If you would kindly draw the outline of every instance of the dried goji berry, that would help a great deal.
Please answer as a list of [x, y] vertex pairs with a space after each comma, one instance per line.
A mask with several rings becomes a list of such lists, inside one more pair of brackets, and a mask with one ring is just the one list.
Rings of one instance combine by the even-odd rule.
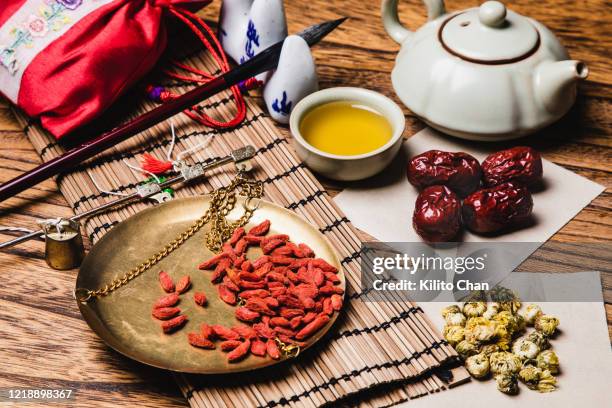
[[281, 327], [282, 326], [278, 326], [274, 328], [275, 333], [278, 335], [285, 335], [289, 337], [294, 337], [296, 334], [296, 332], [287, 328]]
[[319, 289], [319, 293], [323, 296], [329, 296], [333, 294], [338, 294], [340, 295], [344, 293], [343, 289], [337, 286], [333, 286], [325, 285], [327, 286], [323, 286]]
[[237, 340], [241, 337], [238, 333], [231, 329], [221, 325], [212, 325], [210, 327], [215, 336], [221, 339], [226, 340]]
[[240, 290], [240, 288], [231, 280], [229, 276], [225, 276], [223, 279], [223, 284], [225, 284], [228, 288], [230, 290], [234, 292], [239, 292]]
[[341, 296], [337, 294], [333, 294], [330, 299], [331, 299], [332, 308], [336, 311], [337, 311], [341, 310], [343, 301]]
[[290, 321], [287, 319], [286, 318], [277, 316], [278, 317], [272, 317], [270, 320], [270, 326], [275, 327], [275, 326], [290, 327]]
[[304, 257], [309, 258], [314, 257], [315, 255], [314, 251], [306, 244], [304, 243], [300, 243], [299, 245], [298, 243], [299, 250], [300, 248], [304, 255]]
[[[238, 320], [246, 322], [253, 322], [258, 320], [261, 314], [257, 312], [250, 309], [246, 307], [238, 307], [235, 311], [235, 315]], [[254, 298], [252, 299], [256, 299], [258, 298]]]
[[269, 254], [276, 248], [284, 244], [284, 241], [280, 240], [269, 240], [271, 241], [262, 240], [260, 244], [261, 249], [262, 249], [264, 254]]
[[297, 316], [293, 318], [288, 322], [290, 323], [289, 327], [294, 330], [298, 328], [302, 323], [303, 321], [303, 317]]
[[249, 235], [253, 235], [258, 236], [267, 234], [270, 228], [270, 224], [271, 224], [269, 220], [266, 220], [261, 223], [253, 227], [249, 230]]
[[276, 298], [278, 298], [278, 296], [284, 295], [286, 292], [286, 288], [283, 286], [276, 287], [272, 286], [274, 287], [269, 287], [270, 294]]
[[217, 265], [221, 260], [227, 258], [227, 255], [223, 253], [216, 255], [198, 265], [198, 269], [203, 270], [211, 269]]
[[288, 280], [283, 274], [276, 272], [270, 272], [266, 275], [266, 279], [269, 281], [273, 281], [280, 282], [284, 284], [288, 284]]
[[319, 268], [315, 268], [315, 273], [314, 271], [313, 279], [314, 283], [318, 286], [322, 286], [325, 282], [325, 275], [323, 271]]
[[189, 342], [192, 346], [207, 349], [215, 349], [215, 347], [214, 343], [204, 336], [200, 334], [196, 333], [189, 333], [188, 336], [188, 340]]
[[156, 308], [160, 308], [171, 307], [175, 305], [179, 302], [179, 298], [178, 294], [174, 293], [172, 293], [162, 297], [155, 302], [153, 307]]
[[216, 288], [218, 289], [219, 297], [226, 303], [230, 305], [235, 305], [236, 303], [236, 296], [226, 285], [222, 284], [221, 284]]
[[235, 268], [241, 269], [241, 265], [246, 261], [246, 256], [243, 254], [236, 258], [237, 259], [233, 262], [232, 266]]
[[245, 307], [249, 310], [266, 315], [271, 316], [276, 315], [276, 312], [270, 309], [266, 301], [261, 298], [256, 297], [252, 297], [246, 300]]
[[232, 328], [232, 330], [239, 334], [241, 338], [246, 339], [251, 339], [255, 337], [257, 337], [257, 333], [253, 327], [242, 325], [237, 325]]
[[324, 272], [326, 280], [332, 283], [333, 284], [337, 284], [341, 282], [339, 277], [335, 273], [331, 272]]
[[236, 244], [234, 248], [234, 249], [237, 254], [242, 254], [247, 250], [248, 246], [248, 242], [244, 239], [240, 239]]
[[323, 308], [322, 313], [323, 313], [330, 316], [332, 315], [334, 310], [332, 306], [331, 299], [329, 298], [325, 298], [323, 301]]
[[152, 312], [152, 316], [160, 320], [166, 320], [172, 318], [176, 316], [181, 312], [180, 308], [174, 307], [162, 307], [160, 308], [154, 308]]
[[283, 308], [280, 309], [280, 314], [281, 316], [291, 320], [293, 318], [297, 316], [304, 316], [305, 312], [301, 309]]
[[264, 300], [269, 307], [273, 308], [277, 308], [279, 305], [279, 303], [277, 299], [273, 297], [268, 297], [264, 298]]
[[229, 258], [225, 257], [218, 262], [216, 266], [212, 276], [211, 275], [211, 280], [213, 283], [217, 283], [225, 276], [226, 272], [227, 269], [232, 265], [232, 261]]
[[220, 349], [225, 352], [228, 352], [235, 349], [237, 347], [241, 345], [243, 343], [239, 340], [227, 340], [220, 343]]
[[271, 262], [276, 265], [291, 265], [295, 260], [296, 259], [290, 257], [284, 256], [271, 256], [270, 259]]
[[318, 315], [312, 322], [308, 324], [298, 332], [294, 337], [298, 340], [303, 340], [311, 336], [327, 324], [330, 320], [329, 316], [323, 315]]
[[274, 249], [271, 253], [271, 256], [290, 256], [294, 255], [294, 252], [292, 248], [286, 245], [284, 245]]
[[174, 292], [175, 290], [175, 286], [173, 281], [171, 277], [164, 271], [160, 271], [159, 274], [159, 281], [160, 285], [165, 292], [170, 293]]
[[253, 269], [253, 268], [252, 264], [250, 260], [245, 260], [241, 265], [240, 269], [243, 271], [252, 271]]
[[176, 287], [176, 293], [181, 294], [188, 290], [191, 285], [190, 275], [185, 275], [177, 282]]
[[270, 262], [270, 257], [266, 255], [264, 255], [255, 260], [252, 264], [254, 269], [256, 270], [263, 266], [265, 264], [269, 262]]
[[238, 361], [242, 359], [248, 354], [250, 347], [251, 343], [250, 340], [246, 339], [237, 347], [230, 352], [229, 352], [227, 356], [228, 360], [230, 363]]
[[205, 293], [201, 292], [198, 292], [194, 293], [194, 299], [195, 303], [201, 306], [205, 306], [207, 303], [207, 299]]
[[258, 336], [264, 338], [268, 338], [270, 339], [275, 337], [275, 333], [274, 330], [264, 323], [257, 323], [253, 325], [253, 328], [256, 332]]
[[229, 240], [229, 244], [231, 245], [235, 245], [245, 234], [245, 230], [243, 227], [239, 227], [234, 230], [234, 231], [230, 239]]
[[259, 245], [263, 239], [263, 237], [259, 236], [252, 235], [250, 234], [246, 234], [243, 239], [249, 244], [255, 244]]
[[227, 276], [236, 286], [240, 282], [239, 273], [236, 269], [232, 268], [227, 268], [226, 271]]
[[266, 343], [265, 343], [259, 339], [255, 339], [251, 341], [250, 352], [254, 355], [262, 357], [266, 355]]
[[247, 290], [240, 292], [239, 296], [243, 299], [248, 299], [252, 297], [265, 298], [270, 296], [270, 292], [264, 289], [253, 289], [251, 290]]
[[261, 276], [253, 272], [240, 272], [238, 275], [239, 280], [251, 281], [252, 282], [257, 282], [261, 281]]
[[311, 322], [317, 317], [317, 313], [313, 312], [308, 312], [302, 318], [302, 322], [305, 324], [307, 324]]
[[238, 284], [240, 288], [245, 289], [262, 289], [267, 287], [265, 286], [267, 286], [265, 281], [253, 282], [248, 281], [240, 280]]
[[317, 258], [312, 260], [312, 264], [313, 266], [321, 269], [326, 272], [338, 272], [338, 269], [324, 260], [320, 258]]
[[269, 339], [266, 343], [266, 349], [267, 353], [271, 358], [276, 360], [280, 359], [281, 355], [280, 351], [277, 344], [276, 343], [273, 339]]
[[200, 327], [200, 334], [206, 338], [210, 339], [214, 337], [214, 332], [211, 327], [207, 324], [206, 323], [202, 323]]
[[178, 329], [184, 325], [188, 319], [185, 315], [180, 315], [178, 316], [173, 318], [169, 320], [163, 322], [162, 325], [163, 332], [167, 334], [172, 332]]
[[290, 249], [293, 253], [294, 256], [298, 258], [302, 258], [306, 255], [305, 254], [297, 245], [292, 242], [287, 242], [286, 245], [286, 247]]

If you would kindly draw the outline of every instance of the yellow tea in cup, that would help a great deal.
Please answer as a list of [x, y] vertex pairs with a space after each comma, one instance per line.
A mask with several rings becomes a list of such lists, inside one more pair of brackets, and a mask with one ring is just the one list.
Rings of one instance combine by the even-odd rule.
[[393, 131], [391, 125], [387, 119], [374, 109], [359, 102], [345, 101], [334, 101], [317, 106], [306, 113], [302, 119], [299, 126], [300, 133], [307, 143], [319, 150], [336, 155], [351, 156], [369, 153], [385, 145], [391, 138]]

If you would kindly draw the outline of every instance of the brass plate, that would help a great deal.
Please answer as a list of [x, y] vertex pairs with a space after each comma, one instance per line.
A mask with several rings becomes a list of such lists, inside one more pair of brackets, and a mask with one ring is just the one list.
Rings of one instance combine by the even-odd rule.
[[[204, 246], [205, 227], [157, 265], [110, 295], [87, 303], [78, 303], [81, 313], [92, 330], [109, 346], [128, 357], [145, 364], [178, 372], [208, 374], [215, 374], [246, 371], [269, 366], [280, 361], [250, 355], [239, 363], [227, 363], [226, 354], [218, 350], [202, 350], [190, 346], [187, 340], [187, 332], [198, 332], [201, 323], [220, 324], [230, 327], [238, 323], [234, 316], [234, 308], [219, 300], [216, 288], [210, 281], [211, 272], [198, 270], [196, 265], [214, 255]], [[124, 273], [156, 252], [201, 216], [209, 206], [209, 196], [200, 196], [174, 200], [143, 211], [118, 224], [93, 247], [82, 264], [77, 279], [76, 288], [96, 289]], [[247, 228], [268, 219], [272, 222], [272, 233], [284, 233], [290, 235], [293, 241], [307, 243], [319, 257], [338, 267], [341, 287], [345, 289], [345, 279], [338, 256], [325, 237], [314, 227], [294, 213], [276, 205], [262, 200]], [[187, 273], [192, 279], [192, 288], [182, 296], [178, 306], [190, 319], [181, 330], [169, 335], [163, 334], [159, 322], [151, 316], [152, 304], [164, 294], [158, 283], [159, 270], [166, 270], [176, 281]], [[328, 325], [308, 340], [307, 348], [321, 338], [330, 328], [339, 313], [335, 313]], [[205, 291], [209, 304], [204, 308], [196, 305], [192, 295], [196, 291]], [[242, 212], [243, 199], [239, 198], [236, 208], [229, 216], [230, 220], [238, 218]], [[251, 248], [246, 255], [250, 258], [261, 255], [260, 249]]]

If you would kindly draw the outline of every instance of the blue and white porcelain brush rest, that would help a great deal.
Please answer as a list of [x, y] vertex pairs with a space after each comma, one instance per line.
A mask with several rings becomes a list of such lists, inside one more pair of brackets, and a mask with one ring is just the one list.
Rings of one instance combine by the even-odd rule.
[[261, 74], [255, 78], [264, 83], [263, 95], [268, 110], [272, 118], [280, 123], [287, 124], [291, 110], [302, 98], [318, 90], [318, 81], [315, 64], [307, 44], [300, 36], [293, 36], [287, 37], [287, 27], [284, 8], [282, 0], [224, 0], [222, 4], [220, 22], [220, 35], [221, 43], [226, 53], [238, 63], [242, 63], [273, 44], [285, 39], [277, 71]]

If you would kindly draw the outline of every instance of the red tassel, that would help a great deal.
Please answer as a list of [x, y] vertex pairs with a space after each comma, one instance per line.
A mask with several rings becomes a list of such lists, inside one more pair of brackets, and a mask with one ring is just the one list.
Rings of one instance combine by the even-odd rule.
[[169, 161], [163, 161], [159, 160], [148, 153], [144, 153], [142, 162], [141, 167], [143, 170], [147, 171], [156, 175], [160, 175], [165, 173], [173, 169], [173, 163]]

